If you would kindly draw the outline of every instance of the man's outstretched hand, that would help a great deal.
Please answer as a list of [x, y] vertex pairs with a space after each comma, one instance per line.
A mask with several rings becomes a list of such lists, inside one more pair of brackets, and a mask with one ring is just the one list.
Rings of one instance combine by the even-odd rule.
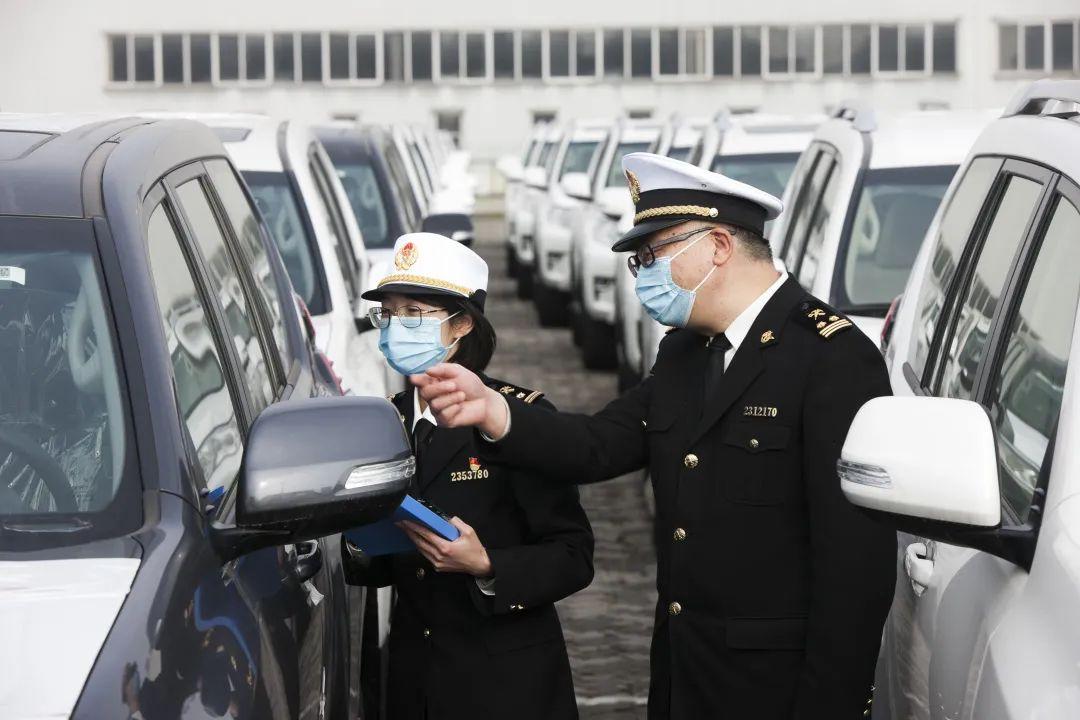
[[424, 374], [409, 376], [424, 400], [428, 403], [439, 425], [445, 427], [476, 427], [492, 439], [500, 440], [506, 428], [508, 408], [505, 399], [494, 390], [486, 386], [475, 373], [459, 365], [451, 363], [441, 363], [431, 368]]

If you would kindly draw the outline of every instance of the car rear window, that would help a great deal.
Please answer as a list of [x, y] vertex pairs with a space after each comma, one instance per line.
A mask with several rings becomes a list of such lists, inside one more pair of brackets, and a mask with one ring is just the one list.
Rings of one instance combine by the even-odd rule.
[[618, 145], [615, 151], [609, 170], [605, 187], [627, 187], [627, 182], [626, 177], [622, 167], [622, 158], [626, 155], [637, 152], [647, 152], [651, 146], [651, 142], [626, 142]]

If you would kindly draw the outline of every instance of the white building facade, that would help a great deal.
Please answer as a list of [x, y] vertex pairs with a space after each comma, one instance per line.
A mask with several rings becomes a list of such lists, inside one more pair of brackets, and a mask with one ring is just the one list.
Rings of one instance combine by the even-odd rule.
[[255, 111], [307, 119], [356, 118], [366, 122], [410, 121], [451, 129], [482, 162], [518, 148], [529, 126], [538, 119], [684, 114], [710, 115], [721, 109], [819, 113], [846, 99], [860, 97], [883, 109], [1000, 107], [1023, 81], [1044, 76], [1080, 77], [1080, 1], [1069, 0], [910, 0], [904, 3], [858, 0], [723, 2], [719, 0], [668, 0], [664, 2], [473, 0], [451, 3], [422, 0], [184, 0], [0, 0], [0, 111]]

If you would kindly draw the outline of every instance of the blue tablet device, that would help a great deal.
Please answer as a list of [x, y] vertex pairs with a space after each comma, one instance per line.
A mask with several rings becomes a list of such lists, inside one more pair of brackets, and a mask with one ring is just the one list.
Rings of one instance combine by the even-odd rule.
[[390, 517], [381, 521], [349, 530], [344, 533], [345, 538], [370, 556], [377, 556], [410, 552], [414, 552], [416, 548], [406, 534], [393, 523], [407, 520], [423, 526], [450, 541], [456, 540], [461, 533], [449, 522], [449, 517], [426, 502], [407, 495], [402, 502]]

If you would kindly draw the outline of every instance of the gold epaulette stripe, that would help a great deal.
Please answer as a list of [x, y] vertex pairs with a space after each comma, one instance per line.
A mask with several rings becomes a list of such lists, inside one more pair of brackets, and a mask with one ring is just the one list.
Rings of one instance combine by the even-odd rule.
[[533, 391], [523, 400], [526, 404], [530, 404], [538, 398], [543, 395], [543, 391]]
[[378, 288], [391, 283], [400, 283], [415, 284], [451, 290], [469, 296], [473, 295], [473, 291], [466, 287], [435, 278], [420, 275], [399, 273], [387, 276], [378, 282]]
[[635, 214], [634, 221], [635, 225], [644, 220], [656, 217], [671, 215], [695, 215], [714, 218], [718, 216], [718, 208], [693, 205], [677, 205], [675, 206], [665, 206], [644, 210]]
[[850, 326], [854, 323], [849, 320], [843, 318], [832, 323], [821, 329], [819, 334], [826, 339], [840, 330]]

